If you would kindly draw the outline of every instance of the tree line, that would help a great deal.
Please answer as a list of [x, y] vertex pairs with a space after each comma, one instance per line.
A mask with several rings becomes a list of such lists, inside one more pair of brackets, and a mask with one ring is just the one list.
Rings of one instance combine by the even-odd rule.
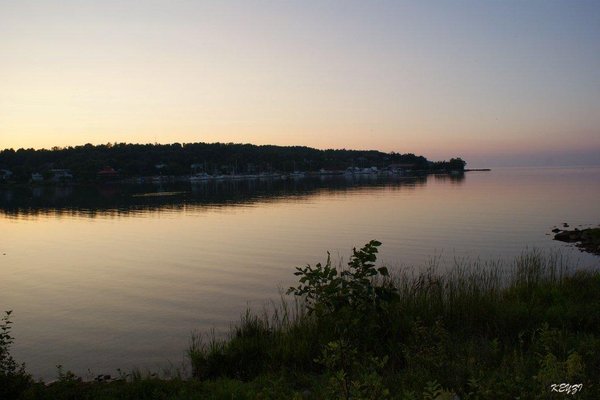
[[100, 170], [109, 166], [118, 171], [120, 177], [150, 176], [159, 174], [170, 175], [183, 175], [192, 173], [192, 165], [195, 172], [218, 173], [253, 173], [268, 172], [317, 171], [321, 169], [342, 170], [351, 167], [365, 168], [374, 166], [382, 169], [392, 164], [410, 166], [414, 170], [463, 170], [466, 163], [459, 158], [454, 158], [449, 161], [429, 162], [425, 157], [410, 153], [404, 154], [393, 152], [388, 153], [372, 150], [361, 150], [333, 149], [321, 150], [303, 146], [285, 146], [220, 143], [199, 143], [147, 144], [110, 143], [99, 145], [86, 144], [80, 146], [46, 149], [7, 149], [0, 151], [0, 168], [12, 171], [11, 180], [18, 182], [27, 182], [33, 173], [46, 173], [52, 169], [69, 169], [78, 181], [92, 181], [96, 179]]

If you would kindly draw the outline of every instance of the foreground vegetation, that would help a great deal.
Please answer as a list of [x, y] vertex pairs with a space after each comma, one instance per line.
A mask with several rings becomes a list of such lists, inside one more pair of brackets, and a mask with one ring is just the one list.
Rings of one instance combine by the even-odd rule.
[[458, 262], [450, 271], [441, 274], [434, 264], [419, 274], [406, 271], [391, 276], [386, 268], [375, 265], [379, 242], [372, 241], [361, 249], [355, 250], [348, 266], [334, 266], [329, 258], [324, 264], [297, 268], [298, 285], [290, 289], [280, 305], [262, 313], [247, 312], [225, 341], [201, 334], [192, 338], [189, 350], [193, 378], [166, 379], [131, 374], [116, 381], [104, 383], [85, 383], [68, 373], [60, 372], [59, 381], [49, 386], [33, 382], [9, 354], [10, 328], [3, 329], [0, 398], [61, 399], [369, 399], [547, 399], [571, 397], [582, 399], [600, 399], [600, 272], [568, 270], [559, 257], [531, 253], [518, 257], [511, 266]]

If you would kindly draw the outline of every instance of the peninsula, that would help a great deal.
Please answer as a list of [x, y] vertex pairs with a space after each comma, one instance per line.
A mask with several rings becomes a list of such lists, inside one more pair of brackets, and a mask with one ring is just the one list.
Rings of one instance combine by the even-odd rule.
[[322, 150], [301, 146], [287, 146], [217, 143], [134, 144], [120, 143], [109, 143], [101, 145], [88, 144], [72, 147], [45, 149], [7, 149], [0, 151], [0, 183], [87, 182], [135, 179], [141, 177], [186, 177], [195, 176], [199, 178], [263, 176], [274, 176], [284, 174], [300, 176], [317, 173], [322, 175], [380, 173], [390, 174], [419, 173], [463, 173], [466, 162], [458, 157], [445, 161], [429, 161], [424, 157], [409, 153], [384, 152], [373, 150], [360, 150], [334, 149]]

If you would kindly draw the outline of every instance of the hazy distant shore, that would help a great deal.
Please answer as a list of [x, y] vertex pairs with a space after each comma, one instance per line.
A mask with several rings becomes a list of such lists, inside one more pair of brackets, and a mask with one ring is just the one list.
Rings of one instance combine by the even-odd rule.
[[313, 175], [328, 175], [347, 174], [351, 175], [374, 174], [400, 175], [416, 173], [447, 172], [463, 172], [467, 162], [458, 157], [445, 161], [431, 161], [411, 153], [402, 154], [393, 152], [387, 153], [374, 150], [322, 150], [299, 146], [282, 146], [223, 143], [212, 143], [136, 144], [116, 143], [104, 145], [91, 145], [37, 150], [31, 149], [7, 149], [0, 151], [0, 183], [40, 183], [105, 182], [141, 179], [146, 176], [156, 180], [193, 176], [197, 179], [248, 179], [254, 177], [267, 179], [281, 177], [300, 177], [304, 174]]

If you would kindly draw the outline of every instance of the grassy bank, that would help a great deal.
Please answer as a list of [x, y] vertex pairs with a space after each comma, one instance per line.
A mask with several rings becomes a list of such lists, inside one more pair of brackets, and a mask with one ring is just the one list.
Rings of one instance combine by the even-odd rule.
[[[14, 383], [13, 396], [35, 399], [87, 398], [92, 399], [255, 399], [384, 399], [546, 399], [572, 397], [582, 399], [600, 399], [600, 275], [599, 271], [572, 271], [559, 257], [530, 253], [518, 258], [510, 265], [459, 262], [444, 274], [433, 264], [420, 273], [402, 272], [390, 275], [387, 269], [376, 264], [378, 242], [372, 241], [354, 254], [347, 266], [334, 266], [329, 262], [295, 269], [299, 284], [291, 288], [278, 306], [261, 313], [246, 312], [225, 341], [207, 335], [199, 335], [192, 338], [189, 350], [193, 379], [161, 379], [136, 375], [105, 383], [83, 383], [68, 374], [62, 374], [59, 381], [49, 386], [22, 379], [27, 374], [14, 363], [12, 375], [4, 373], [1, 384], [7, 389]], [[552, 385], [563, 383], [582, 386], [555, 386], [555, 393]]]

